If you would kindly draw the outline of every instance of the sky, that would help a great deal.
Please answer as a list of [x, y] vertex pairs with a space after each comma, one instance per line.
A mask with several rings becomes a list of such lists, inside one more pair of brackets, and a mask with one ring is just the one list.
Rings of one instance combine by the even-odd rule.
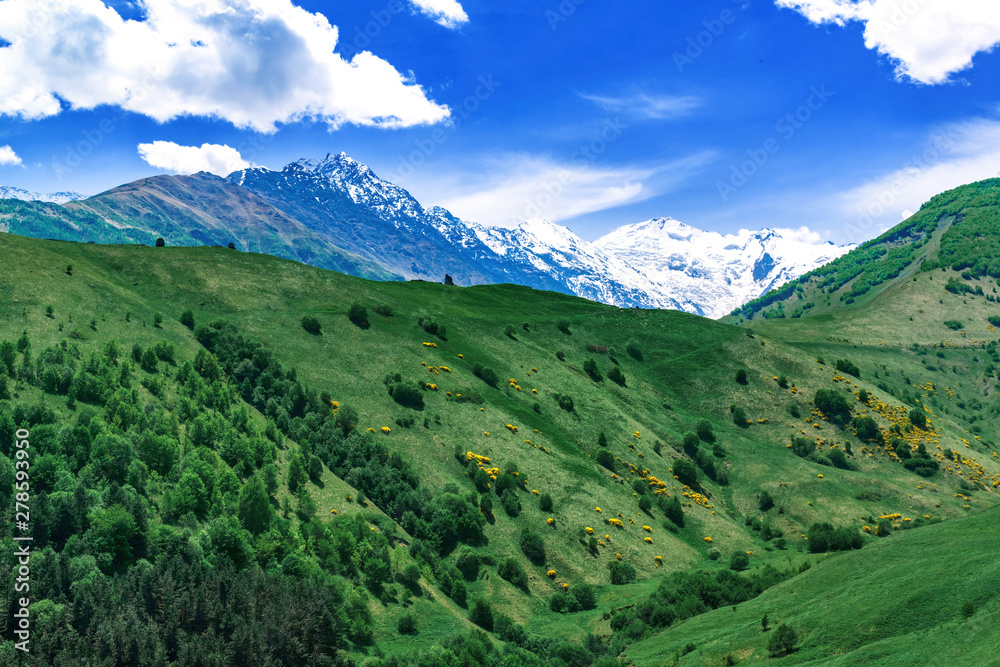
[[426, 206], [442, 205], [463, 219], [508, 227], [535, 216], [559, 222], [591, 241], [621, 225], [668, 216], [709, 231], [780, 228], [815, 242], [859, 242], [895, 225], [937, 192], [1000, 174], [1000, 3], [995, 0], [565, 0], [144, 0], [0, 0], [0, 184], [41, 192], [75, 191], [90, 195], [149, 175], [208, 171], [221, 175], [250, 165], [278, 169], [299, 158], [346, 152], [386, 179], [404, 186]]

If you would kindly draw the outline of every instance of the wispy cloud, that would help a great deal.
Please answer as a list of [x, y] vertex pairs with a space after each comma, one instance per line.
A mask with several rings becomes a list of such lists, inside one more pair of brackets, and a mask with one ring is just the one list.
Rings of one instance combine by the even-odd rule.
[[469, 18], [460, 3], [455, 0], [410, 0], [413, 5], [422, 13], [430, 18], [440, 25], [450, 29], [456, 29], [468, 22]]
[[528, 154], [511, 154], [488, 159], [452, 175], [436, 173], [433, 181], [408, 184], [423, 200], [441, 204], [463, 219], [490, 225], [513, 227], [528, 218], [539, 217], [556, 222], [641, 201], [669, 192], [715, 158], [712, 153], [703, 152], [668, 163], [651, 166], [604, 166], [557, 160], [547, 157]]
[[[114, 9], [97, 0], [3, 0], [0, 4], [0, 39], [10, 44], [0, 50], [0, 114], [31, 120], [59, 115], [65, 106], [82, 110], [110, 104], [164, 122], [183, 116], [218, 118], [238, 126], [271, 133], [278, 125], [312, 118], [335, 128], [343, 124], [396, 128], [440, 122], [450, 117], [449, 109], [430, 100], [424, 89], [384, 60], [364, 51], [348, 61], [335, 52], [340, 34], [324, 15], [307, 11], [286, 0], [145, 0], [143, 20], [126, 20]], [[420, 4], [457, 16], [444, 0], [428, 0]]]
[[844, 235], [851, 240], [863, 240], [890, 228], [915, 211], [932, 196], [967, 183], [1000, 176], [1000, 120], [989, 118], [976, 118], [936, 129], [916, 152], [897, 169], [880, 174], [864, 184], [836, 196], [835, 203], [848, 219]]
[[143, 160], [152, 166], [174, 174], [191, 174], [204, 171], [220, 176], [225, 176], [235, 171], [251, 167], [250, 163], [243, 159], [237, 150], [226, 145], [204, 143], [200, 147], [180, 145], [167, 141], [138, 144], [138, 151]]
[[865, 46], [887, 56], [895, 62], [897, 78], [927, 84], [940, 84], [950, 80], [951, 75], [970, 67], [975, 54], [990, 50], [1000, 42], [1000, 6], [993, 0], [911, 0], [905, 3], [898, 0], [775, 0], [776, 5], [798, 11], [813, 23], [831, 23], [842, 25], [851, 20], [865, 23]]
[[13, 166], [18, 166], [22, 164], [22, 160], [9, 145], [0, 146], [0, 167]]
[[608, 96], [580, 93], [580, 97], [594, 103], [604, 110], [622, 114], [630, 117], [644, 120], [657, 119], [671, 119], [685, 116], [704, 104], [704, 100], [696, 96], [653, 95], [642, 92], [635, 92], [624, 96]]

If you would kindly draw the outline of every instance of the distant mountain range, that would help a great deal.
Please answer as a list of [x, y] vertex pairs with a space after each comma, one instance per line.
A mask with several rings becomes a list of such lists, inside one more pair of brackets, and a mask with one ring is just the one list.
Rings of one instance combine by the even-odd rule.
[[68, 202], [85, 198], [85, 195], [73, 192], [38, 193], [32, 192], [20, 188], [5, 186], [0, 186], [0, 199], [13, 199], [25, 201], [34, 201], [61, 204]]
[[725, 235], [703, 231], [667, 217], [621, 227], [594, 242], [586, 242], [565, 227], [538, 219], [527, 220], [511, 230], [461, 220], [442, 207], [424, 207], [403, 188], [380, 178], [367, 166], [342, 153], [317, 160], [301, 159], [278, 171], [258, 167], [235, 172], [224, 179], [206, 173], [145, 178], [80, 201], [66, 192], [65, 206], [13, 189], [0, 189], [0, 196], [22, 202], [0, 202], [0, 229], [31, 236], [102, 242], [148, 242], [160, 236], [170, 245], [234, 245], [241, 250], [267, 253], [346, 273], [377, 279], [420, 279], [441, 281], [447, 273], [459, 285], [511, 283], [571, 294], [616, 306], [676, 309], [716, 318], [780, 285], [845, 254], [851, 247], [803, 242], [771, 230]]

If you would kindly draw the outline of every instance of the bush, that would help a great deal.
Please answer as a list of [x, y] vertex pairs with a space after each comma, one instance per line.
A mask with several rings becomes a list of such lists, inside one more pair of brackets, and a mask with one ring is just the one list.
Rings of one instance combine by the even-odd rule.
[[744, 385], [748, 384], [748, 377], [747, 373], [745, 369], [740, 369], [736, 372], [735, 379], [738, 384]]
[[914, 457], [903, 462], [903, 467], [923, 477], [931, 477], [939, 471], [940, 465], [935, 459], [920, 457]]
[[685, 524], [684, 517], [684, 512], [679, 500], [676, 496], [666, 499], [661, 496], [660, 507], [667, 519], [668, 519], [679, 528], [683, 528]]
[[490, 368], [477, 363], [473, 367], [472, 371], [475, 376], [490, 386], [496, 387], [499, 381], [499, 378], [496, 372]]
[[774, 507], [775, 504], [773, 498], [769, 492], [765, 490], [760, 494], [759, 505], [759, 509], [764, 512], [766, 512], [770, 509]]
[[944, 321], [945, 326], [952, 330], [960, 330], [964, 328], [964, 324], [962, 322], [955, 320]]
[[696, 433], [690, 432], [684, 436], [682, 442], [684, 451], [690, 456], [694, 456], [699, 449], [701, 440]]
[[184, 326], [193, 331], [195, 327], [195, 322], [193, 312], [189, 309], [183, 312], [180, 317], [180, 323]]
[[696, 432], [698, 436], [703, 442], [710, 443], [716, 442], [712, 424], [707, 420], [701, 420], [696, 427]]
[[500, 498], [501, 502], [501, 505], [506, 513], [511, 517], [517, 517], [521, 511], [521, 504], [516, 492], [512, 489], [505, 490]]
[[639, 509], [643, 512], [649, 513], [652, 507], [653, 502], [649, 494], [642, 495], [639, 499]]
[[415, 615], [411, 613], [406, 613], [398, 618], [397, 625], [397, 629], [400, 634], [411, 634], [417, 632], [417, 621]]
[[643, 361], [643, 354], [638, 342], [634, 340], [629, 340], [626, 344], [626, 350], [627, 354], [633, 358], [638, 361]]
[[490, 603], [482, 599], [477, 599], [474, 603], [469, 616], [470, 621], [479, 626], [489, 631], [492, 631], [494, 622], [492, 609]]
[[424, 406], [424, 401], [423, 394], [417, 386], [413, 384], [405, 382], [391, 382], [388, 386], [388, 393], [399, 405], [417, 410], [422, 410]]
[[869, 416], [863, 417], [855, 417], [852, 423], [858, 437], [862, 442], [871, 443], [877, 443], [883, 440], [882, 434], [879, 429], [877, 424], [873, 418]]
[[749, 425], [749, 419], [743, 407], [736, 406], [732, 413], [734, 423], [742, 428], [747, 428]]
[[584, 362], [583, 369], [591, 378], [594, 382], [600, 382], [603, 378], [598, 369], [596, 361], [591, 358]]
[[569, 322], [566, 320], [562, 320], [557, 323], [557, 328], [562, 332], [567, 335], [572, 335]]
[[504, 334], [512, 339], [517, 340], [515, 335], [517, 331], [513, 325], [508, 325], [505, 327]]
[[923, 408], [918, 406], [910, 411], [909, 416], [910, 422], [916, 427], [925, 430], [927, 426], [927, 419]]
[[827, 453], [827, 456], [835, 468], [846, 470], [853, 470], [854, 468], [850, 463], [842, 450], [838, 449], [833, 449]]
[[598, 464], [613, 472], [616, 470], [615, 462], [615, 458], [611, 452], [605, 449], [599, 450], [595, 458]]
[[804, 458], [807, 457], [816, 451], [816, 447], [814, 441], [804, 437], [797, 437], [793, 439], [791, 450], [797, 455]]
[[835, 367], [838, 372], [846, 373], [860, 379], [860, 370], [853, 362], [847, 359], [838, 359], [835, 363]]
[[322, 335], [321, 325], [318, 319], [313, 316], [304, 316], [301, 321], [302, 328], [312, 335]]
[[355, 302], [350, 307], [348, 311], [348, 317], [355, 325], [361, 325], [367, 322], [368, 316], [367, 308], [359, 303]]
[[747, 569], [749, 565], [749, 556], [743, 551], [737, 551], [732, 553], [729, 565], [730, 569], [738, 572]]
[[608, 372], [608, 378], [617, 384], [623, 387], [627, 386], [626, 385], [626, 380], [624, 375], [617, 365], [613, 365]]
[[517, 561], [512, 558], [506, 558], [498, 568], [498, 574], [505, 580], [509, 582], [516, 587], [528, 592], [528, 579], [526, 573]]
[[576, 600], [582, 610], [593, 610], [597, 605], [596, 593], [594, 589], [590, 584], [584, 583], [580, 583], [571, 590], [571, 594]]
[[539, 507], [540, 511], [547, 513], [552, 512], [553, 508], [553, 501], [551, 495], [548, 493], [542, 493], [539, 498]]
[[814, 405], [828, 418], [835, 423], [842, 425], [846, 424], [851, 416], [851, 408], [844, 396], [836, 391], [831, 389], [821, 389], [816, 392], [814, 399]]
[[565, 611], [566, 603], [565, 595], [561, 593], [555, 593], [550, 597], [549, 604], [550, 610], [557, 613], [561, 613]]
[[573, 400], [571, 396], [560, 394], [556, 394], [555, 398], [560, 408], [568, 412], [572, 413], [575, 409], [575, 405]]
[[699, 485], [698, 472], [697, 468], [694, 464], [687, 460], [678, 458], [673, 462], [673, 472], [680, 483], [696, 489]]
[[610, 573], [610, 580], [613, 585], [624, 585], [632, 582], [636, 576], [635, 568], [631, 564], [621, 561], [610, 561], [609, 567]]
[[384, 317], [391, 317], [393, 314], [393, 310], [390, 305], [384, 304], [378, 304], [372, 308], [373, 312], [380, 315]]
[[987, 316], [987, 321], [992, 325], [996, 327], [1000, 327], [1000, 316], [995, 315]]
[[797, 636], [794, 630], [789, 626], [785, 624], [781, 624], [774, 632], [768, 644], [768, 648], [772, 656], [776, 656], [786, 654], [794, 651], [797, 640]]
[[519, 540], [519, 546], [522, 552], [529, 560], [536, 564], [545, 562], [545, 549], [543, 539], [537, 534], [530, 530], [526, 529], [522, 531]]
[[858, 530], [848, 527], [837, 528], [826, 522], [812, 524], [807, 532], [808, 542], [808, 548], [811, 553], [818, 553], [830, 551], [839, 551], [862, 548], [863, 538]]

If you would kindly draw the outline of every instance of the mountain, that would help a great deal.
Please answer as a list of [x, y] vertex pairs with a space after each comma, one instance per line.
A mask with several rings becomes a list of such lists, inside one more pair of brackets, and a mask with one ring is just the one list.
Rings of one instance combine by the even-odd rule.
[[74, 192], [59, 192], [44, 194], [31, 192], [20, 188], [5, 186], [0, 186], [0, 199], [12, 199], [24, 201], [33, 201], [60, 204], [85, 198], [85, 196]]
[[593, 245], [643, 274], [656, 288], [656, 292], [687, 307], [681, 309], [716, 318], [727, 314], [733, 309], [848, 252], [853, 246], [836, 246], [832, 242], [821, 244], [783, 235], [773, 230], [752, 231], [742, 230], [733, 236], [704, 231], [670, 218], [657, 218], [645, 222], [623, 226], [598, 239]]
[[535, 218], [510, 229], [490, 227], [458, 219], [443, 207], [423, 207], [408, 191], [379, 177], [367, 166], [342, 153], [320, 161], [301, 159], [278, 172], [256, 167], [231, 174], [228, 180], [248, 189], [325, 236], [332, 244], [363, 256], [409, 278], [439, 280], [446, 272], [462, 285], [508, 282], [566, 293], [622, 307], [669, 308], [715, 317], [847, 251], [831, 244], [813, 244], [786, 238], [771, 230], [728, 236], [702, 231], [665, 218], [620, 228], [594, 243], [588, 243], [564, 227]]
[[[997, 305], [990, 278], [950, 263], [896, 282], [866, 305], [835, 302], [824, 315], [729, 324], [675, 311], [622, 309], [571, 296], [513, 285], [446, 286], [437, 282], [370, 281], [284, 259], [223, 248], [62, 243], [0, 233], [0, 481], [0, 496], [11, 498], [18, 458], [30, 458], [30, 527], [0, 524], [0, 538], [32, 536], [32, 664], [115, 664], [464, 665], [683, 665], [773, 664], [766, 647], [782, 623], [795, 629], [796, 648], [781, 663], [875, 664], [984, 664], [994, 655], [998, 604], [995, 508], [1000, 480], [995, 346], [984, 316]], [[989, 196], [969, 192], [923, 211], [928, 220], [962, 228], [989, 254], [1000, 233], [988, 233]], [[556, 227], [532, 220], [517, 242], [576, 255], [584, 251]], [[11, 566], [0, 603], [19, 610]], [[974, 287], [960, 296], [945, 290], [951, 279]], [[29, 430], [29, 447], [18, 447], [17, 428]], [[937, 226], [920, 251], [941, 241]], [[962, 321], [964, 337], [942, 321]], [[761, 632], [765, 612], [776, 629]], [[15, 655], [6, 637], [0, 656]]]

